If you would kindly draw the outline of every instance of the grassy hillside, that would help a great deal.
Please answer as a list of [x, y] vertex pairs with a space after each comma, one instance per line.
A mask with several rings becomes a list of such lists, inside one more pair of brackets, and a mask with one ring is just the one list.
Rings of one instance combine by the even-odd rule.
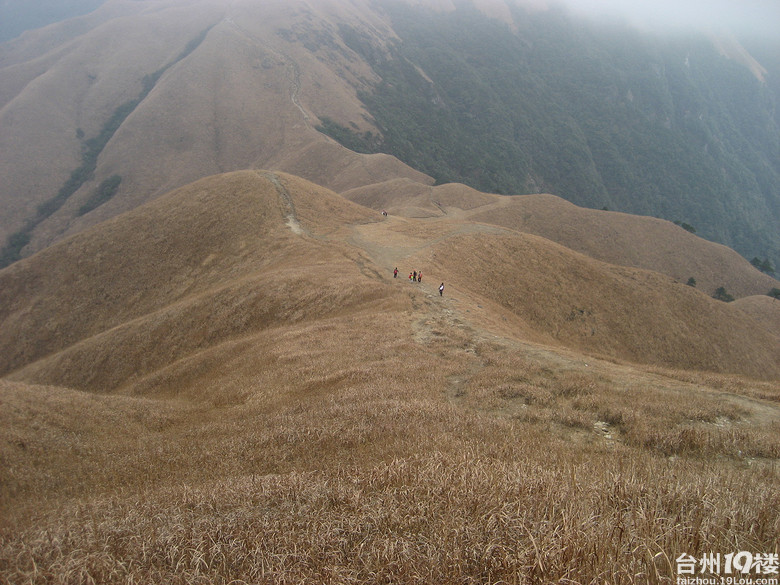
[[[0, 241], [0, 264], [6, 264], [199, 178], [228, 171], [255, 168], [286, 170], [337, 190], [402, 176], [425, 182], [431, 179], [387, 155], [361, 157], [315, 131], [316, 111], [341, 119], [359, 118], [362, 108], [354, 89], [374, 78], [370, 68], [349, 52], [337, 35], [335, 22], [355, 22], [370, 27], [378, 38], [391, 36], [381, 16], [367, 9], [356, 13], [337, 2], [323, 2], [313, 6], [302, 0], [280, 4], [241, 2], [229, 5], [212, 0], [167, 0], [163, 2], [110, 2], [75, 25], [62, 23], [0, 45], [0, 172], [5, 177], [0, 187]], [[114, 183], [110, 198], [103, 196]]]
[[[65, 389], [0, 382], [5, 408], [0, 411], [3, 459], [14, 464], [3, 468], [3, 517], [0, 574], [10, 581], [74, 583], [92, 579], [102, 583], [211, 581], [274, 583], [287, 581], [397, 583], [507, 580], [541, 584], [566, 578], [588, 583], [609, 572], [611, 583], [659, 583], [673, 578], [678, 553], [706, 554], [709, 549], [771, 550], [777, 540], [776, 472], [761, 464], [746, 465], [741, 457], [778, 456], [777, 431], [750, 408], [709, 389], [703, 378], [684, 383], [663, 377], [604, 375], [505, 356], [503, 365], [526, 377], [524, 398], [516, 383], [500, 386], [485, 397], [469, 383], [452, 389], [462, 397], [450, 400], [441, 390], [462, 377], [453, 363], [464, 355], [446, 338], [438, 345], [443, 356], [411, 374], [406, 360], [398, 358], [320, 391], [291, 392], [282, 376], [250, 384], [254, 399], [239, 406], [207, 410], [188, 403], [84, 394]], [[370, 326], [377, 318], [359, 324], [359, 341], [379, 350], [415, 350], [392, 341]], [[332, 367], [331, 354], [317, 353], [309, 365]], [[303, 348], [304, 338], [284, 336], [286, 351]], [[349, 340], [354, 333], [342, 328], [334, 340]], [[747, 391], [747, 387], [729, 384], [729, 392]], [[531, 384], [543, 384], [535, 395], [528, 394]], [[463, 402], [464, 397], [482, 405], [478, 410]], [[632, 386], [653, 379], [653, 386]]]
[[[718, 550], [770, 551], [778, 540], [776, 459], [780, 458], [780, 388], [770, 355], [778, 336], [752, 319], [768, 307], [737, 309], [652, 272], [600, 263], [543, 238], [458, 217], [386, 217], [302, 179], [281, 173], [246, 171], [203, 179], [0, 270], [0, 337], [3, 375], [0, 384], [0, 578], [12, 583], [249, 582], [416, 583], [595, 581], [609, 573], [612, 583], [661, 583], [674, 576], [676, 556]], [[448, 187], [440, 197], [467, 210], [485, 205], [485, 195]], [[403, 277], [412, 268], [425, 274], [420, 284]]]
[[[3, 361], [3, 373], [62, 351], [69, 368], [57, 362], [51, 365], [52, 376], [77, 375], [82, 382], [68, 379], [67, 385], [105, 390], [114, 389], [129, 376], [140, 375], [189, 353], [247, 330], [266, 327], [281, 319], [300, 318], [299, 311], [316, 314], [317, 305], [309, 301], [328, 290], [329, 274], [340, 262], [331, 248], [297, 238], [285, 224], [285, 210], [274, 182], [264, 175], [249, 171], [198, 182], [135, 212], [41, 252], [29, 266], [24, 262], [10, 267], [2, 275]], [[370, 213], [332, 195], [314, 199], [329, 217], [316, 228], [325, 229], [331, 221], [367, 217]], [[86, 361], [102, 361], [90, 354], [107, 352], [101, 367], [82, 367], [70, 355], [76, 352]], [[297, 211], [304, 227], [313, 212], [304, 202]], [[344, 296], [361, 296], [364, 287], [356, 286], [357, 291], [344, 291]], [[324, 283], [313, 277], [318, 272], [324, 276]], [[310, 272], [301, 268], [313, 262]]]
[[539, 235], [595, 258], [614, 264], [648, 269], [663, 273], [682, 283], [687, 283], [692, 278], [697, 289], [711, 296], [719, 287], [723, 287], [737, 297], [767, 293], [778, 284], [777, 280], [757, 270], [730, 248], [710, 242], [668, 221], [634, 215], [581, 208], [549, 195], [530, 195], [515, 198], [483, 213], [478, 210], [469, 216], [471, 220], [488, 222]]
[[[778, 373], [772, 357], [774, 337], [751, 331], [750, 318], [685, 285], [638, 270], [618, 269], [514, 230], [504, 232], [453, 218], [395, 219], [380, 228], [371, 226], [380, 214], [299, 179], [258, 172], [246, 171], [202, 180], [117, 219], [76, 236], [2, 272], [0, 289], [3, 325], [1, 371], [29, 381], [103, 391], [116, 389], [132, 378], [143, 377], [186, 356], [232, 338], [284, 322], [329, 315], [334, 307], [348, 308], [384, 298], [383, 276], [392, 270], [396, 254], [420, 258], [442, 280], [454, 280], [462, 290], [502, 303], [534, 330], [575, 347], [635, 361], [773, 377]], [[464, 207], [479, 210], [485, 195], [466, 192]], [[343, 232], [354, 221], [369, 221], [349, 238]], [[519, 214], [511, 205], [499, 213], [504, 223]], [[457, 192], [442, 193], [445, 202]]]
[[343, 195], [351, 200], [379, 211], [383, 209], [405, 217], [442, 217], [463, 219], [495, 225], [526, 233], [535, 234], [601, 261], [622, 266], [647, 269], [667, 275], [679, 282], [692, 284], [698, 290], [711, 297], [720, 286], [737, 298], [754, 295], [765, 295], [778, 286], [778, 280], [760, 272], [730, 248], [710, 242], [671, 222], [658, 219], [579, 207], [553, 195], [501, 196], [483, 193], [461, 184], [447, 184], [433, 187], [404, 179], [347, 190]]
[[[73, 219], [78, 217], [78, 210], [107, 178], [117, 175], [123, 179], [119, 195], [136, 181], [123, 165], [102, 173], [103, 157], [119, 129], [146, 99], [165, 69], [183, 59], [223, 11], [218, 7], [203, 7], [196, 11], [185, 11], [174, 2], [165, 2], [147, 11], [140, 7], [110, 3], [84, 18], [39, 30], [0, 46], [0, 73], [3, 89], [0, 93], [0, 152], [0, 168], [6, 180], [0, 190], [0, 200], [6, 213], [0, 219], [0, 233], [3, 239], [2, 260], [4, 265], [17, 259], [25, 241], [34, 241], [39, 232], [47, 232], [46, 241], [61, 234], [65, 227], [57, 220], [63, 216]], [[176, 19], [178, 26], [166, 30], [169, 19]], [[15, 245], [9, 246], [8, 237], [17, 235]], [[81, 189], [81, 200], [72, 207], [75, 198]]]

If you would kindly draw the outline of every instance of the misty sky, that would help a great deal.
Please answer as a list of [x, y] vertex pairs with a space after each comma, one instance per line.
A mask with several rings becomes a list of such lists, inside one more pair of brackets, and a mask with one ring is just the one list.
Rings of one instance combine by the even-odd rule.
[[90, 12], [106, 0], [0, 0], [0, 42], [13, 38], [26, 30], [41, 27], [51, 23]]
[[[753, 34], [780, 38], [780, 0], [548, 0], [551, 4], [562, 3], [577, 11], [593, 16], [604, 15], [626, 19], [634, 25], [665, 30], [696, 28], [700, 29], [725, 28], [738, 33], [743, 37]], [[44, 25], [68, 17], [87, 12], [95, 8], [106, 0], [0, 0], [0, 41], [11, 38], [26, 29]]]
[[780, 0], [562, 0], [563, 3], [578, 11], [582, 11], [592, 15], [603, 14], [628, 18], [634, 24], [649, 26], [654, 28], [673, 29], [696, 27], [701, 28], [724, 27], [743, 34], [765, 34], [780, 35]]

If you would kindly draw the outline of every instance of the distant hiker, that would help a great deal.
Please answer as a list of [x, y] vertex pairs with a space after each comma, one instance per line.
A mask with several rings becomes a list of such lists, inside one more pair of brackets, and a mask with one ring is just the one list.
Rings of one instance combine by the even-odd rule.
[[439, 288], [440, 296], [443, 296], [444, 287], [444, 283], [442, 282]]
[[417, 276], [417, 281], [418, 283], [422, 282], [422, 272], [420, 271]]
[[385, 210], [382, 210], [382, 215], [386, 217], [387, 217], [388, 214], [387, 213]]
[[409, 280], [412, 281], [412, 276], [413, 276], [411, 272], [409, 275]]
[[413, 281], [416, 282], [417, 280], [417, 273], [415, 270], [413, 273]]
[[393, 272], [394, 276], [394, 278], [397, 278], [398, 272], [398, 268], [396, 267]]

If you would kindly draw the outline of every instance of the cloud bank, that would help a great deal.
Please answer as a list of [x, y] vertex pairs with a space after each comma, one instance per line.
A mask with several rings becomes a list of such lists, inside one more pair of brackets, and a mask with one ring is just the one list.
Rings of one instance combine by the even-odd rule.
[[745, 35], [771, 35], [780, 37], [780, 2], [776, 0], [562, 0], [562, 3], [576, 12], [598, 17], [608, 17], [625, 19], [637, 26], [670, 31], [689, 29], [725, 29]]

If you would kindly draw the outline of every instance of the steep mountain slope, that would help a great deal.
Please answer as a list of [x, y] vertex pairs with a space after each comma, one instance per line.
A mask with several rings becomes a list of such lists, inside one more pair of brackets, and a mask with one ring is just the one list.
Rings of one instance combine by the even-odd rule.
[[[170, 2], [156, 4], [154, 9], [146, 12], [141, 4], [109, 2], [95, 12], [80, 18], [33, 32], [4, 46], [1, 60], [4, 92], [0, 112], [0, 148], [4, 154], [0, 161], [0, 171], [6, 179], [0, 199], [8, 210], [2, 220], [3, 237], [20, 229], [29, 220], [40, 222], [49, 216], [37, 211], [41, 205], [53, 199], [78, 169], [85, 169], [77, 179], [90, 179], [101, 150], [128, 112], [124, 104], [131, 104], [143, 91], [143, 79], [163, 69], [183, 52], [187, 44], [221, 16], [221, 8], [189, 10], [180, 3], [178, 9]], [[162, 29], [173, 18], [178, 24], [175, 31], [161, 35]], [[90, 140], [99, 142], [96, 152], [90, 146]], [[47, 172], [40, 172], [41, 161], [46, 161]], [[115, 112], [122, 113], [112, 123]]]
[[[583, 206], [650, 215], [693, 224], [702, 236], [731, 246], [747, 257], [758, 255], [780, 262], [778, 233], [780, 136], [775, 112], [778, 99], [773, 83], [757, 73], [761, 66], [734, 38], [717, 38], [696, 34], [644, 34], [634, 28], [574, 18], [562, 10], [527, 12], [510, 5], [511, 27], [463, 4], [444, 13], [394, 2], [389, 9], [398, 39], [387, 57], [358, 29], [344, 36], [351, 47], [368, 61], [383, 80], [370, 92], [359, 94], [382, 134], [373, 137], [328, 123], [323, 126], [333, 136], [366, 152], [388, 152], [434, 177], [439, 183], [462, 182], [484, 191], [508, 194], [550, 192]], [[771, 55], [769, 40], [762, 51]]]
[[[486, 303], [509, 310], [521, 338], [542, 339], [591, 353], [642, 363], [745, 374], [759, 378], [777, 377], [777, 334], [756, 326], [748, 314], [652, 272], [613, 267], [532, 235], [446, 217], [423, 220], [392, 218], [376, 223], [382, 216], [302, 179], [265, 172], [246, 171], [205, 179], [68, 239], [0, 272], [1, 373], [17, 380], [104, 392], [127, 388], [184, 360], [190, 360], [179, 373], [191, 379], [200, 370], [189, 358], [208, 355], [216, 346], [282, 326], [345, 315], [358, 311], [401, 311], [406, 292], [389, 273], [400, 262], [425, 270], [428, 287], [445, 280], [475, 307]], [[178, 384], [168, 378], [168, 390]]]
[[721, 286], [736, 298], [767, 293], [778, 285], [778, 281], [759, 271], [730, 248], [705, 240], [670, 222], [653, 218], [582, 208], [549, 194], [518, 196], [503, 196], [481, 193], [465, 185], [450, 184], [433, 187], [402, 179], [352, 189], [343, 193], [348, 199], [377, 210], [385, 210], [408, 217], [435, 217], [444, 216], [487, 223], [541, 236], [591, 257], [611, 264], [648, 269], [665, 274], [680, 282], [687, 283], [693, 277], [696, 288], [711, 296]]
[[[745, 540], [766, 551], [777, 542], [775, 463], [780, 455], [777, 331], [766, 325], [780, 315], [780, 304], [768, 297], [723, 303], [655, 272], [603, 263], [536, 235], [467, 218], [495, 204], [497, 198], [453, 185], [433, 189], [446, 215], [387, 217], [304, 179], [278, 172], [248, 170], [204, 178], [66, 239], [0, 271], [0, 578], [13, 582], [196, 582], [358, 581], [366, 583], [461, 582], [465, 579], [591, 582], [608, 573], [621, 585], [649, 572], [671, 580], [673, 568], [654, 553], [636, 554], [637, 547], [697, 553], [696, 541], [724, 550]], [[423, 270], [423, 282], [405, 279], [406, 270]]]
[[[343, 187], [334, 176], [348, 166], [359, 167], [347, 187], [403, 175], [426, 182], [427, 177], [386, 156], [361, 158], [315, 131], [316, 114], [361, 124], [363, 109], [354, 92], [374, 75], [338, 38], [336, 22], [348, 22], [386, 38], [392, 34], [372, 11], [351, 12], [337, 2], [323, 2], [314, 7], [305, 2], [259, 3], [247, 0], [226, 5], [220, 2], [167, 0], [148, 5], [115, 0], [85, 17], [36, 31], [3, 46], [0, 63], [3, 93], [0, 103], [0, 171], [4, 177], [0, 200], [7, 211], [0, 219], [0, 237], [17, 236], [8, 259], [40, 248], [57, 239], [208, 174], [254, 167], [287, 168], [328, 186]], [[116, 176], [120, 181], [109, 202], [81, 211], [102, 183]], [[45, 174], [40, 162], [47, 161]]]
[[[724, 242], [751, 258], [754, 254], [777, 263], [778, 141], [772, 66], [763, 82], [754, 73], [765, 53], [752, 58], [731, 38], [728, 51], [706, 38], [672, 40], [638, 36], [638, 31], [585, 23], [542, 2], [408, 3], [279, 2], [195, 0], [157, 0], [153, 3], [110, 0], [87, 15], [27, 33], [0, 46], [0, 185], [2, 260], [5, 265], [80, 230], [206, 175], [252, 167], [287, 171], [339, 191], [402, 177], [425, 183], [459, 180], [483, 190], [513, 194], [548, 191], [582, 205], [660, 216], [693, 224], [702, 236]], [[386, 153], [381, 156], [358, 156], [317, 131], [324, 128], [354, 150]]]

